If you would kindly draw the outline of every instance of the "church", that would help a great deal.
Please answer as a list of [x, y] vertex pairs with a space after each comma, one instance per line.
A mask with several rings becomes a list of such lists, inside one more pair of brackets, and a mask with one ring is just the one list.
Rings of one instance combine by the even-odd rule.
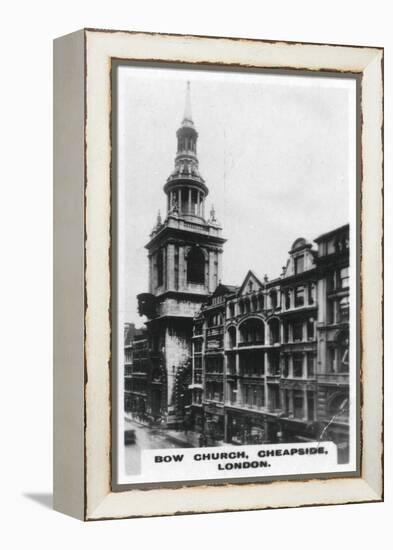
[[150, 380], [146, 409], [151, 418], [160, 420], [167, 425], [176, 424], [179, 416], [179, 402], [187, 388], [187, 372], [191, 372], [191, 346], [194, 318], [201, 306], [214, 291], [221, 279], [223, 246], [225, 242], [213, 208], [207, 220], [205, 213], [205, 204], [209, 189], [200, 173], [197, 152], [198, 133], [195, 127], [191, 112], [190, 86], [188, 82], [183, 120], [177, 132], [177, 148], [174, 170], [169, 176], [163, 188], [167, 198], [167, 211], [164, 219], [159, 215], [146, 247], [149, 261], [149, 292], [138, 295], [139, 314], [147, 317], [146, 324], [149, 344]]

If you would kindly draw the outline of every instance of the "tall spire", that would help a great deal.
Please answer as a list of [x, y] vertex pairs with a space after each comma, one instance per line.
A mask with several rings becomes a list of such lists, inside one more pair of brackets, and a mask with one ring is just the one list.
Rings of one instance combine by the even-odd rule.
[[204, 202], [209, 191], [199, 171], [199, 166], [197, 154], [197, 147], [198, 133], [195, 127], [192, 119], [191, 106], [191, 97], [190, 82], [187, 80], [186, 89], [185, 106], [183, 118], [181, 124], [176, 133], [177, 141], [177, 149], [175, 159], [175, 168], [167, 179], [164, 190], [167, 195], [167, 206], [168, 214], [175, 215], [179, 217], [187, 217], [193, 219], [198, 218], [204, 222]]
[[193, 119], [192, 121], [191, 102], [191, 101], [190, 81], [187, 81], [186, 94], [185, 107], [183, 119], [182, 124], [184, 126], [194, 126]]

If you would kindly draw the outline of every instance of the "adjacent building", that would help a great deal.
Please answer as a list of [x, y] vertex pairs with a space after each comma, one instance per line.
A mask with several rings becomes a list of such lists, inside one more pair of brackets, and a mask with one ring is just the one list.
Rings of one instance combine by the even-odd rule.
[[315, 238], [316, 247], [302, 238], [296, 239], [290, 250], [286, 265], [278, 278], [270, 280], [265, 276], [262, 281], [250, 270], [239, 288], [220, 284], [195, 317], [193, 337], [193, 382], [191, 386], [195, 428], [205, 434], [209, 444], [220, 441], [232, 444], [298, 442], [328, 439], [338, 443], [341, 461], [345, 461], [348, 453], [349, 429], [349, 226], [347, 225]]
[[141, 417], [146, 414], [151, 402], [151, 381], [150, 370], [148, 360], [148, 348], [147, 331], [144, 329], [135, 329], [135, 325], [127, 323], [125, 332], [124, 363], [124, 400], [125, 412], [133, 413]]
[[340, 456], [344, 462], [348, 458], [349, 426], [349, 415], [350, 401], [349, 396], [350, 348], [350, 275], [349, 226], [346, 225], [318, 237], [315, 241], [319, 247], [316, 259], [318, 278], [317, 356], [318, 368], [317, 416], [319, 423], [319, 432], [324, 439], [335, 441], [338, 445]]
[[192, 417], [194, 428], [203, 433], [208, 440], [212, 442], [225, 440], [225, 417], [224, 413], [226, 372], [225, 347], [225, 317], [226, 299], [237, 292], [237, 287], [225, 285], [220, 283], [194, 318], [194, 327], [192, 343], [192, 371], [193, 375], [191, 388], [192, 394]]

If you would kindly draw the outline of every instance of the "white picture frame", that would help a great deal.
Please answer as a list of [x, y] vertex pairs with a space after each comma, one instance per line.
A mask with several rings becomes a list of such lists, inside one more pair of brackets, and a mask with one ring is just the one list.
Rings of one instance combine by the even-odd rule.
[[[83, 520], [150, 516], [379, 501], [383, 499], [383, 255], [383, 49], [369, 47], [277, 42], [216, 37], [187, 36], [85, 29], [56, 40], [54, 48], [54, 154], [55, 273], [54, 386], [54, 508]], [[154, 63], [182, 63], [190, 66], [213, 65], [251, 69], [344, 75], [350, 73], [359, 79], [359, 138], [360, 186], [358, 214], [360, 222], [360, 336], [361, 346], [360, 469], [359, 476], [306, 480], [281, 480], [266, 482], [227, 483], [222, 485], [198, 484], [193, 486], [136, 488], [120, 491], [112, 489], [112, 450], [111, 341], [113, 337], [110, 314], [112, 295], [111, 250], [113, 246], [111, 196], [111, 91], [111, 71], [114, 62], [119, 60]]]

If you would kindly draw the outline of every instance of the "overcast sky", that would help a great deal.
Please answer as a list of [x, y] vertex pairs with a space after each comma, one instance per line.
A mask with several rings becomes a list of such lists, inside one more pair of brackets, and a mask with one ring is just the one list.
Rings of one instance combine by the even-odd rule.
[[223, 283], [240, 285], [249, 268], [262, 278], [265, 273], [271, 278], [279, 276], [288, 256], [288, 251], [296, 238], [303, 237], [311, 241], [322, 233], [349, 222], [350, 193], [355, 193], [355, 81], [345, 79], [186, 70], [137, 68], [124, 66], [119, 68], [118, 101], [118, 173], [125, 232], [123, 241], [125, 320], [141, 326], [143, 322], [137, 312], [136, 294], [148, 291], [148, 266], [146, 244], [160, 209], [164, 220], [166, 213], [166, 197], [162, 188], [173, 168], [176, 149], [176, 133], [183, 116], [187, 79], [191, 84], [191, 98], [193, 118], [199, 137], [197, 145], [200, 171], [209, 189], [206, 207], [207, 214], [213, 202], [225, 239], [223, 259]]

